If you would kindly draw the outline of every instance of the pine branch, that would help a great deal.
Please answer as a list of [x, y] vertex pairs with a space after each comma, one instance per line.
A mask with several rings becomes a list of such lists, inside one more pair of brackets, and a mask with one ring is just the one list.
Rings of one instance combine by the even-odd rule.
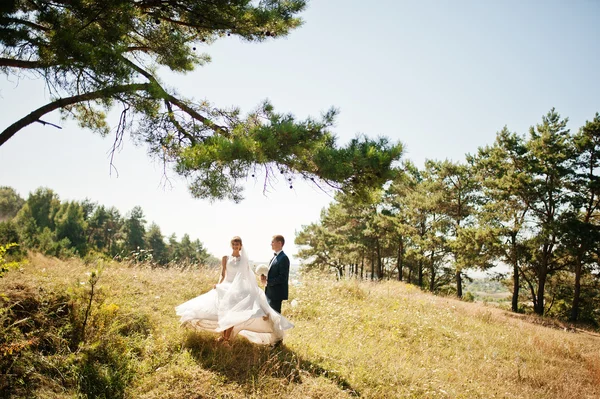
[[119, 93], [138, 91], [148, 91], [153, 87], [148, 82], [141, 84], [137, 84], [121, 85], [109, 87], [96, 91], [56, 100], [41, 107], [17, 121], [0, 133], [0, 146], [10, 139], [12, 136], [25, 127], [35, 122], [40, 122], [40, 118], [44, 115], [60, 108], [86, 101], [90, 101], [109, 97]]
[[176, 128], [180, 134], [189, 139], [192, 145], [196, 145], [196, 141], [195, 138], [186, 131], [180, 124], [176, 119], [170, 102], [166, 100], [164, 100], [164, 102], [167, 108], [168, 112], [168, 117], [171, 122]]
[[168, 93], [160, 84], [153, 75], [125, 57], [121, 57], [122, 60], [129, 65], [136, 71], [148, 79], [160, 92], [160, 97], [164, 100], [169, 102], [177, 106], [191, 117], [199, 121], [216, 132], [226, 137], [230, 136], [228, 129], [215, 123], [198, 112], [181, 100]]
[[46, 27], [32, 22], [27, 20], [20, 19], [18, 18], [6, 17], [4, 18], [0, 18], [0, 24], [3, 25], [7, 25], [10, 23], [23, 25], [34, 29], [39, 30], [46, 32], [50, 32], [51, 28]]
[[7, 67], [27, 69], [33, 69], [46, 68], [52, 65], [37, 61], [28, 61], [16, 59], [8, 58], [4, 58], [0, 57], [0, 67]]

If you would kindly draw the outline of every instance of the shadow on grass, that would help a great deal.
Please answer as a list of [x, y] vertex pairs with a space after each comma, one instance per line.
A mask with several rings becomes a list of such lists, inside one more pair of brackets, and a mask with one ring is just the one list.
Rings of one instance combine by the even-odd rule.
[[229, 347], [215, 341], [215, 335], [207, 334], [200, 332], [190, 331], [186, 335], [183, 347], [189, 350], [194, 359], [206, 369], [219, 373], [229, 380], [242, 385], [268, 377], [285, 380], [289, 383], [302, 383], [302, 375], [309, 375], [315, 377], [324, 377], [352, 396], [360, 397], [360, 392], [353, 388], [345, 378], [330, 370], [326, 370], [318, 364], [302, 358], [283, 344], [276, 348], [253, 344], [240, 337], [233, 341]]

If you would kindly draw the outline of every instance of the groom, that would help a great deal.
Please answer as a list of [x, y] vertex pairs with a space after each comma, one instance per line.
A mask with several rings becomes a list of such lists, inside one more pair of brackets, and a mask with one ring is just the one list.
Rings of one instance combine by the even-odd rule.
[[288, 280], [290, 264], [289, 259], [282, 249], [286, 239], [281, 235], [274, 235], [271, 242], [271, 247], [274, 252], [274, 256], [270, 263], [269, 268], [268, 277], [261, 276], [262, 283], [266, 284], [265, 293], [268, 303], [274, 310], [281, 314], [281, 309], [282, 301], [288, 299]]

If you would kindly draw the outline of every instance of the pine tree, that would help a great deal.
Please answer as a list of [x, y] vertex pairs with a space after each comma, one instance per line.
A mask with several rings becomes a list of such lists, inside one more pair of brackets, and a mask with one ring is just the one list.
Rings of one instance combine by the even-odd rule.
[[122, 228], [125, 242], [124, 247], [127, 253], [127, 256], [132, 255], [137, 259], [141, 259], [139, 253], [147, 248], [145, 240], [145, 223], [143, 211], [141, 207], [135, 206], [130, 212], [126, 218]]
[[150, 250], [152, 254], [152, 258], [155, 263], [159, 265], [164, 265], [168, 262], [167, 257], [167, 247], [164, 241], [164, 238], [158, 225], [152, 222], [146, 234], [145, 241], [148, 250]]
[[[150, 154], [189, 180], [191, 194], [199, 198], [243, 200], [243, 183], [251, 174], [268, 182], [283, 173], [288, 180], [295, 176], [361, 194], [365, 188], [380, 186], [394, 176], [393, 162], [399, 159], [402, 150], [400, 144], [390, 144], [387, 139], [371, 139], [360, 135], [343, 147], [338, 146], [331, 130], [337, 111], [333, 108], [318, 118], [298, 120], [290, 113], [277, 113], [267, 100], [245, 117], [238, 109], [221, 109], [208, 102], [185, 98], [162, 81], [157, 71], [167, 70], [184, 74], [208, 62], [210, 57], [200, 52], [219, 39], [232, 35], [250, 42], [260, 42], [284, 37], [302, 24], [299, 14], [306, 8], [306, 0], [274, 0], [255, 2], [244, 0], [203, 1], [153, 0], [128, 0], [48, 1], [5, 1], [0, 9], [0, 70], [11, 78], [27, 71], [41, 78], [50, 90], [50, 102], [19, 119], [0, 132], [0, 146], [22, 129], [36, 122], [48, 125], [42, 118], [52, 111], [60, 110], [64, 116], [76, 119], [81, 126], [105, 136], [114, 131], [116, 144], [129, 132], [139, 142], [146, 144]], [[105, 116], [119, 105], [122, 111], [113, 131]]]
[[576, 153], [576, 157], [574, 162], [575, 174], [570, 188], [573, 192], [570, 202], [570, 218], [566, 225], [565, 248], [572, 262], [572, 270], [574, 274], [573, 295], [570, 318], [571, 321], [577, 321], [579, 317], [582, 287], [581, 280], [594, 269], [599, 270], [597, 256], [600, 251], [600, 221], [598, 213], [600, 209], [600, 114], [596, 113], [595, 118], [585, 124], [573, 138], [573, 143]]
[[519, 308], [518, 304], [521, 284], [520, 277], [523, 272], [521, 263], [524, 259], [525, 243], [528, 236], [527, 222], [528, 216], [531, 211], [526, 201], [526, 194], [530, 181], [530, 175], [527, 173], [525, 139], [509, 131], [506, 127], [497, 133], [495, 143], [491, 146], [480, 148], [477, 155], [473, 157], [478, 177], [481, 183], [483, 195], [486, 201], [478, 211], [478, 219], [479, 227], [490, 232], [486, 245], [495, 251], [498, 259], [512, 267], [512, 311], [517, 312]]
[[527, 152], [527, 173], [532, 177], [525, 194], [525, 200], [531, 210], [531, 214], [536, 225], [536, 236], [535, 245], [537, 249], [534, 255], [532, 272], [535, 277], [536, 294], [534, 300], [534, 311], [543, 316], [545, 309], [545, 283], [552, 272], [561, 268], [554, 254], [559, 241], [562, 219], [561, 217], [569, 200], [566, 188], [573, 173], [571, 163], [573, 155], [573, 149], [570, 143], [569, 131], [566, 127], [568, 120], [563, 118], [552, 108], [542, 119], [542, 123], [530, 128], [528, 140], [525, 145]]

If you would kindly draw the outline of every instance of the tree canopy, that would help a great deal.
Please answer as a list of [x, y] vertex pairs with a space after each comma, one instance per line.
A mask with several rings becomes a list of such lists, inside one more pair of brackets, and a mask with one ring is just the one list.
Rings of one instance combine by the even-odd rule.
[[[286, 36], [303, 22], [299, 16], [306, 6], [305, 0], [219, 0], [215, 1], [147, 0], [8, 0], [0, 5], [0, 71], [10, 77], [30, 73], [44, 80], [51, 96], [50, 102], [19, 119], [0, 132], [0, 145], [4, 145], [16, 133], [33, 123], [49, 124], [41, 118], [58, 109], [64, 118], [74, 118], [82, 126], [106, 136], [113, 133], [115, 149], [127, 133], [146, 144], [150, 153], [189, 179], [191, 193], [198, 198], [242, 200], [242, 184], [247, 177], [264, 178], [265, 185], [281, 174], [291, 182], [297, 177], [342, 190], [361, 194], [367, 187], [378, 186], [393, 178], [395, 161], [401, 157], [402, 147], [383, 138], [372, 139], [360, 135], [345, 146], [337, 146], [335, 135], [330, 130], [337, 112], [334, 108], [315, 119], [297, 120], [293, 114], [276, 112], [268, 100], [244, 116], [239, 109], [221, 109], [205, 101], [198, 102], [180, 95], [163, 82], [157, 72], [161, 67], [185, 74], [210, 61], [210, 57], [198, 51], [222, 37], [237, 36], [249, 42], [260, 42]], [[108, 111], [120, 108], [120, 119], [111, 125], [107, 119]]]
[[397, 278], [434, 292], [453, 293], [463, 298], [463, 278], [469, 280], [468, 271], [488, 271], [496, 265], [505, 273], [502, 279], [512, 274], [505, 282], [512, 290], [511, 309], [516, 312], [529, 308], [537, 314], [555, 316], [572, 321], [581, 320], [598, 325], [600, 302], [595, 299], [600, 288], [600, 167], [600, 117], [598, 113], [574, 134], [567, 127], [567, 121], [553, 108], [526, 134], [513, 133], [506, 127], [497, 133], [495, 143], [479, 148], [475, 155], [466, 154], [466, 162], [428, 160], [421, 171], [409, 162], [403, 165], [404, 172], [388, 185], [382, 195], [373, 195], [371, 202], [342, 193], [322, 212], [320, 221], [303, 227], [297, 234], [295, 243], [301, 247], [298, 256], [307, 268], [335, 268], [341, 276], [364, 278], [370, 268], [371, 278]]
[[153, 221], [148, 228], [143, 209], [139, 206], [135, 206], [123, 216], [115, 207], [107, 207], [96, 203], [89, 199], [81, 201], [61, 201], [57, 193], [50, 189], [41, 187], [30, 193], [27, 200], [22, 200], [12, 187], [0, 187], [0, 213], [2, 209], [2, 194], [10, 200], [16, 195], [19, 201], [12, 201], [10, 210], [16, 202], [17, 207], [13, 215], [0, 220], [0, 245], [7, 249], [7, 254], [18, 259], [28, 250], [41, 252], [46, 255], [67, 258], [78, 256], [88, 262], [100, 259], [110, 259], [145, 264], [155, 267], [176, 267], [182, 269], [191, 267], [220, 265], [220, 260], [210, 254], [199, 239], [192, 240], [188, 234], [184, 234], [179, 242], [173, 233], [166, 242], [159, 226]]
[[23, 205], [25, 201], [12, 187], [0, 186], [0, 221], [10, 219], [16, 215], [16, 214]]

